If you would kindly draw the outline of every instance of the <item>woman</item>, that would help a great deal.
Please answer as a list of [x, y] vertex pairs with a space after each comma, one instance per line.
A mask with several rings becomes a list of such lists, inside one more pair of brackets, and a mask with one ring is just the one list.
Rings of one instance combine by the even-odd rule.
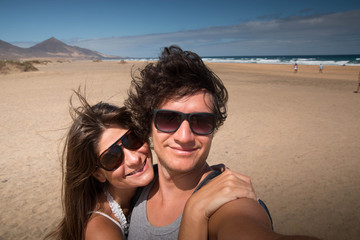
[[[93, 106], [89, 105], [79, 92], [75, 92], [81, 103], [81, 107], [72, 107], [71, 115], [73, 123], [67, 135], [62, 160], [63, 169], [62, 174], [63, 178], [62, 195], [64, 216], [57, 228], [45, 238], [68, 239], [125, 239], [128, 227], [128, 218], [132, 208], [132, 200], [136, 194], [137, 188], [148, 185], [154, 176], [151, 153], [147, 139], [140, 138], [133, 129], [129, 113], [124, 107], [120, 108], [106, 103], [101, 102]], [[227, 170], [225, 174], [221, 174], [213, 184], [209, 183], [205, 189], [211, 189], [206, 191], [199, 190], [196, 195], [208, 195], [214, 192], [219, 193], [221, 189], [228, 188], [227, 194], [216, 197], [208, 197], [206, 201], [189, 204], [189, 211], [201, 209], [206, 217], [200, 220], [203, 226], [207, 226], [207, 218], [219, 207], [226, 202], [243, 196], [257, 199], [249, 181], [244, 182], [242, 176]], [[184, 219], [191, 223], [191, 217], [184, 214]], [[198, 230], [186, 228], [180, 231], [196, 231]]]

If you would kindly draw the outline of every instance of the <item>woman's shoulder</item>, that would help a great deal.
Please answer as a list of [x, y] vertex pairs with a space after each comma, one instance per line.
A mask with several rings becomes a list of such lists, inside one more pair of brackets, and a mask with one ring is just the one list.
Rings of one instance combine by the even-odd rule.
[[121, 225], [117, 222], [107, 214], [102, 212], [100, 212], [96, 211], [91, 213], [91, 216], [87, 224], [85, 231], [85, 240], [112, 239], [124, 239], [123, 236], [120, 226]]

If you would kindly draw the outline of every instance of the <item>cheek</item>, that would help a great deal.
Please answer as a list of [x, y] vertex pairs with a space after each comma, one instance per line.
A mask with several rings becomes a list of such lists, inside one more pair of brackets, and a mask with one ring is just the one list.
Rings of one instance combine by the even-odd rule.
[[150, 148], [149, 144], [145, 142], [138, 150], [138, 152], [139, 152], [145, 155], [148, 155], [150, 151]]
[[163, 140], [161, 140], [165, 137], [161, 135], [164, 135], [160, 133], [159, 133], [157, 129], [156, 130], [154, 126], [153, 126], [150, 136], [152, 140], [153, 146], [154, 148], [158, 146]]
[[161, 149], [163, 149], [167, 144], [168, 146], [167, 139], [169, 138], [168, 134], [157, 133], [153, 135], [152, 140], [153, 147], [156, 152], [160, 151], [160, 155], [161, 153]]
[[212, 135], [208, 137], [207, 137], [202, 140], [202, 144], [204, 148], [205, 153], [206, 152], [209, 152], [211, 147], [212, 141], [212, 137], [214, 135]]
[[157, 152], [159, 147], [158, 140], [158, 139], [153, 137], [152, 140], [153, 149], [156, 153]]
[[149, 144], [145, 142], [137, 151], [141, 156], [141, 158], [152, 158], [151, 150]]
[[107, 180], [108, 180], [110, 184], [112, 184], [116, 182], [120, 182], [124, 180], [124, 174], [125, 176], [124, 170], [123, 163], [120, 167], [113, 171], [108, 173], [107, 176]]

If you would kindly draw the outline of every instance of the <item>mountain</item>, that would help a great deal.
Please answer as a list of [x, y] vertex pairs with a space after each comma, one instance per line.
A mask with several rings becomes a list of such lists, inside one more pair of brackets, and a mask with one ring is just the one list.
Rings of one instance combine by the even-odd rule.
[[0, 59], [6, 59], [6, 56], [9, 56], [10, 59], [19, 58], [24, 50], [24, 49], [10, 44], [4, 41], [0, 40]]
[[113, 58], [116, 56], [108, 56], [95, 51], [92, 51], [88, 49], [68, 45], [53, 37], [52, 37], [32, 47], [28, 48], [21, 48], [0, 40], [0, 59], [10, 59], [33, 58], [59, 58], [82, 59], [100, 59]]

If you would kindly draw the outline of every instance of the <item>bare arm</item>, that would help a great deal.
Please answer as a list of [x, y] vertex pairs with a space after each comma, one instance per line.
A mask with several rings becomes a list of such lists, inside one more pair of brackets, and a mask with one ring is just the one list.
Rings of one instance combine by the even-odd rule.
[[178, 238], [179, 240], [186, 239], [208, 239], [208, 221], [210, 217], [219, 207], [228, 202], [236, 199], [245, 197], [251, 199], [256, 200], [256, 196], [249, 177], [226, 169], [223, 173], [212, 180], [189, 198], [187, 202], [184, 210]]
[[257, 202], [250, 199], [242, 198], [243, 199], [238, 199], [225, 204], [216, 211], [209, 219], [209, 239], [219, 239], [223, 240], [230, 239], [240, 239], [238, 238], [247, 239], [278, 240], [294, 239], [303, 240], [307, 239], [309, 240], [318, 238], [299, 236], [285, 236], [272, 231], [270, 221], [264, 209]]
[[123, 236], [121, 231], [117, 225], [116, 225], [110, 220], [100, 215], [94, 215], [89, 221], [85, 230], [85, 240], [101, 240], [105, 239], [112, 240], [122, 240]]

